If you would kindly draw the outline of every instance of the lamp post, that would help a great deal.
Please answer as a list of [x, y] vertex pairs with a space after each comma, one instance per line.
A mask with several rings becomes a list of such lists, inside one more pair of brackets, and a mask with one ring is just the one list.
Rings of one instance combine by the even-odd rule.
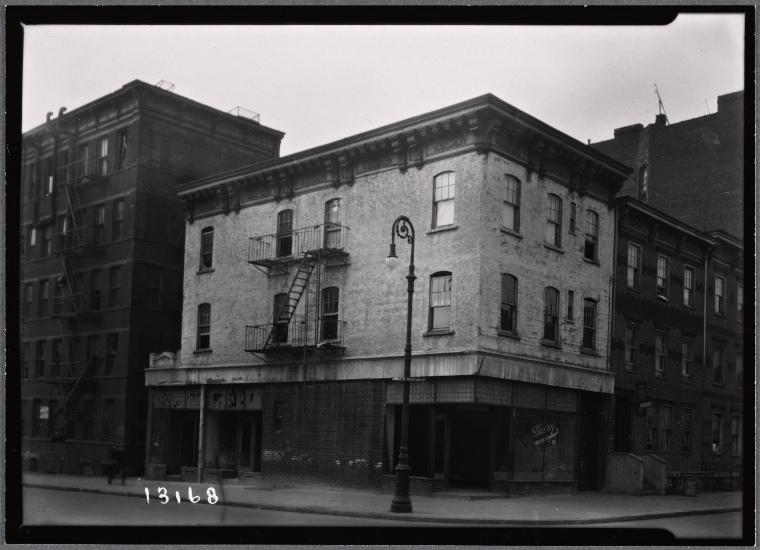
[[414, 228], [410, 220], [405, 216], [399, 216], [393, 223], [391, 234], [390, 252], [385, 262], [387, 267], [392, 270], [398, 266], [399, 260], [395, 252], [395, 238], [397, 234], [400, 239], [406, 239], [411, 246], [411, 258], [407, 277], [408, 285], [408, 297], [406, 343], [404, 357], [403, 396], [401, 437], [398, 461], [396, 468], [396, 483], [395, 494], [391, 506], [391, 512], [402, 513], [412, 513], [412, 505], [409, 497], [410, 471], [408, 452], [409, 406], [411, 355], [412, 301], [416, 277], [414, 273]]

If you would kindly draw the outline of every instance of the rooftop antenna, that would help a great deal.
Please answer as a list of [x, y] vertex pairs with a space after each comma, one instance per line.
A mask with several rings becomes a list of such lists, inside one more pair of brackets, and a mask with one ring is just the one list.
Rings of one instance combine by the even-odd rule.
[[670, 124], [669, 123], [665, 109], [659, 93], [657, 87], [656, 82], [654, 85], [656, 94], [658, 98], [659, 108], [659, 114], [664, 114], [665, 116], [666, 124]]
[[708, 103], [707, 102], [705, 97], [705, 104], [709, 115], [710, 114], [711, 114]]

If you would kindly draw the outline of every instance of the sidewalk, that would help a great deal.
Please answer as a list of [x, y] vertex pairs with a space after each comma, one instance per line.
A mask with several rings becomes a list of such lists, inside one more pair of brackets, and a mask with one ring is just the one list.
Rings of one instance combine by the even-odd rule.
[[475, 500], [449, 493], [431, 497], [411, 495], [413, 510], [412, 514], [391, 514], [389, 510], [392, 494], [357, 490], [335, 490], [319, 486], [302, 488], [250, 486], [226, 483], [222, 486], [196, 483], [152, 481], [129, 477], [123, 487], [117, 478], [112, 485], [108, 485], [106, 478], [24, 473], [22, 486], [140, 497], [146, 499], [145, 488], [149, 489], [151, 501], [160, 502], [158, 488], [163, 486], [173, 501], [177, 490], [184, 501], [188, 499], [188, 487], [192, 487], [193, 496], [201, 496], [200, 504], [206, 502], [206, 490], [213, 485], [221, 505], [354, 517], [463, 524], [520, 525], [584, 525], [724, 512], [741, 511], [742, 492], [699, 493], [695, 498], [678, 495], [635, 496], [586, 492], [573, 495], [553, 495]]

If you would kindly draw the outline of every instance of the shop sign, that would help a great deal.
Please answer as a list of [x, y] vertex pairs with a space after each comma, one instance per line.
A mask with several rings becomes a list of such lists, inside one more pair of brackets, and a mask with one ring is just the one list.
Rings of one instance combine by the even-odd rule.
[[533, 426], [532, 430], [533, 442], [535, 446], [549, 443], [552, 445], [557, 445], [558, 428], [555, 423], [545, 424], [538, 423]]

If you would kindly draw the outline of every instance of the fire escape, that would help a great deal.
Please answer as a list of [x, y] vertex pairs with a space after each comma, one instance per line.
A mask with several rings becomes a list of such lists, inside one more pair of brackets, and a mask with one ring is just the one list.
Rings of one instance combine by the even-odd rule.
[[[344, 341], [346, 322], [337, 318], [337, 311], [332, 311], [322, 301], [321, 279], [324, 268], [343, 265], [348, 263], [347, 240], [349, 228], [336, 223], [326, 223], [276, 234], [254, 237], [249, 239], [248, 262], [269, 276], [286, 275], [281, 290], [274, 298], [273, 312], [269, 323], [246, 327], [245, 351], [263, 359], [278, 361], [304, 359], [304, 381], [313, 382], [313, 365], [318, 359], [343, 354], [345, 350]], [[301, 315], [296, 315], [298, 307], [302, 302]], [[308, 359], [313, 359], [311, 367]]]
[[64, 440], [69, 437], [71, 422], [82, 422], [81, 399], [83, 392], [93, 386], [92, 374], [97, 367], [98, 356], [84, 357], [78, 342], [79, 323], [93, 315], [85, 303], [82, 273], [80, 269], [80, 260], [85, 256], [99, 251], [101, 242], [93, 242], [93, 232], [86, 222], [80, 199], [80, 192], [85, 185], [94, 183], [103, 184], [107, 178], [96, 174], [96, 166], [89, 161], [88, 155], [84, 155], [79, 160], [61, 168], [59, 173], [66, 200], [66, 211], [63, 227], [59, 227], [57, 254], [62, 260], [63, 274], [56, 282], [65, 289], [54, 304], [54, 317], [58, 321], [62, 350], [55, 350], [56, 367], [48, 381], [51, 386], [51, 397], [58, 405], [57, 411], [49, 419], [51, 439]]

